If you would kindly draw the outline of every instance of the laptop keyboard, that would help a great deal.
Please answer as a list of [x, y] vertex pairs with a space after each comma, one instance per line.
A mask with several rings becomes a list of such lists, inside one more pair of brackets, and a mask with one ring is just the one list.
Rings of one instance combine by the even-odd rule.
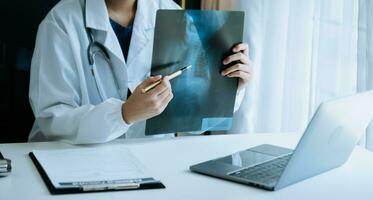
[[230, 175], [236, 177], [253, 181], [259, 183], [271, 185], [277, 182], [278, 178], [279, 178], [288, 162], [291, 157], [291, 153], [287, 155], [283, 156], [263, 163], [236, 171], [228, 175]]

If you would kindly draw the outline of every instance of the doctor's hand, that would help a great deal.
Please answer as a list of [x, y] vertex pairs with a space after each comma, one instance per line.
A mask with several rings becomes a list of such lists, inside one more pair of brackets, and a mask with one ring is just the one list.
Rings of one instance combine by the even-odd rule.
[[163, 78], [162, 82], [151, 90], [146, 93], [143, 93], [142, 90], [151, 84], [158, 81], [163, 77], [159, 76], [154, 76], [156, 77], [151, 77], [146, 80], [137, 87], [129, 98], [122, 106], [122, 116], [124, 120], [127, 124], [130, 124], [148, 119], [158, 115], [162, 113], [165, 109], [170, 101], [172, 100], [173, 96], [171, 85], [167, 76]]
[[239, 78], [238, 92], [239, 91], [240, 91], [247, 85], [250, 80], [252, 76], [252, 69], [251, 62], [249, 56], [249, 48], [248, 44], [244, 43], [243, 43], [236, 45], [233, 49], [233, 54], [224, 59], [223, 62], [224, 65], [228, 65], [232, 63], [232, 62], [236, 62], [236, 64], [222, 71], [220, 75], [228, 77], [230, 78], [235, 77]]

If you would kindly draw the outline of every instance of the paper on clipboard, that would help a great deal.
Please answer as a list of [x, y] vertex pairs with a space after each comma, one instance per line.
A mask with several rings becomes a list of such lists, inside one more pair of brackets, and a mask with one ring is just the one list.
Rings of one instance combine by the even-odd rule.
[[158, 181], [150, 175], [145, 168], [132, 154], [128, 149], [121, 147], [101, 147], [99, 148], [86, 148], [57, 150], [34, 150], [33, 153], [56, 188], [65, 188], [78, 187], [90, 185], [111, 184], [136, 183], [153, 182]]

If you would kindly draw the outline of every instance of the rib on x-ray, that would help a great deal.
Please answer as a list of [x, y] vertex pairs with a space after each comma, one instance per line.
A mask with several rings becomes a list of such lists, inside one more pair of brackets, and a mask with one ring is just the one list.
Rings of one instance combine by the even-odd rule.
[[192, 65], [192, 68], [184, 71], [182, 75], [172, 80], [171, 82], [174, 98], [162, 114], [148, 120], [146, 124], [146, 135], [180, 132], [188, 132], [214, 130], [228, 130], [231, 126], [238, 80], [225, 77], [220, 75], [221, 70], [227, 67], [222, 65], [222, 61], [227, 55], [231, 54], [231, 48], [236, 44], [242, 42], [243, 34], [244, 13], [233, 11], [208, 11], [186, 10], [160, 10], [157, 14], [153, 50], [151, 75], [168, 75], [188, 65]]

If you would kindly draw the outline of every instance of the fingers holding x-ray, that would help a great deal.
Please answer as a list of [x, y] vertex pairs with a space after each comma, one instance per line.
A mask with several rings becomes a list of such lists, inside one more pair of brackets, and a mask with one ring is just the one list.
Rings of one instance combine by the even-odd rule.
[[246, 55], [248, 56], [249, 54], [249, 47], [247, 43], [241, 43], [237, 45], [233, 48], [233, 51], [234, 53], [241, 52], [241, 51]]
[[251, 76], [252, 75], [246, 72], [240, 71], [236, 71], [234, 72], [233, 72], [227, 75], [229, 77], [237, 77], [243, 79], [241, 80], [248, 81], [250, 78]]
[[240, 90], [245, 87], [245, 85], [249, 82], [251, 78], [253, 73], [252, 70], [251, 62], [249, 58], [249, 48], [248, 44], [244, 43], [239, 43], [241, 44], [236, 45], [232, 50], [234, 54], [231, 55], [224, 59], [223, 63], [224, 65], [228, 65], [234, 62], [238, 62], [232, 66], [229, 67], [221, 72], [222, 75], [225, 76], [232, 78], [234, 77], [236, 78], [240, 78], [239, 83], [238, 89]]
[[245, 86], [250, 80], [252, 76], [252, 73], [251, 66], [243, 64], [237, 64], [223, 71], [221, 75], [226, 76], [230, 78], [240, 78], [238, 88], [240, 90], [245, 87]]
[[227, 65], [233, 62], [238, 61], [242, 62], [244, 64], [249, 64], [249, 60], [248, 55], [245, 54], [241, 52], [239, 52], [234, 54], [230, 56], [228, 56], [225, 60], [224, 58], [223, 64], [226, 65]]
[[248, 83], [251, 79], [252, 75], [251, 73], [246, 73], [248, 72], [237, 70], [239, 71], [235, 71], [226, 75], [227, 77], [232, 78], [239, 78], [238, 91], [241, 91]]
[[249, 74], [253, 73], [252, 72], [252, 71], [249, 65], [239, 64], [237, 64], [233, 66], [226, 69], [222, 71], [222, 75], [225, 76], [231, 74], [232, 72], [239, 71], [245, 72]]

